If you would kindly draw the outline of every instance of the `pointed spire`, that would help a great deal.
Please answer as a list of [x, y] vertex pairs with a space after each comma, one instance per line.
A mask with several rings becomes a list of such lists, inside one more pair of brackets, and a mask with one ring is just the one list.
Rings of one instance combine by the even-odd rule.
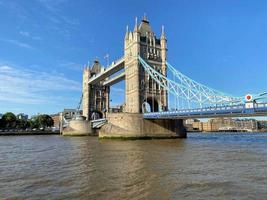
[[138, 30], [138, 20], [136, 16], [135, 21], [134, 33], [135, 32], [139, 31]]
[[145, 12], [142, 20], [142, 21], [147, 22], [148, 22], [148, 19], [146, 13]]
[[125, 40], [128, 40], [129, 38], [129, 28], [127, 24], [126, 29]]
[[165, 39], [166, 38], [164, 26], [162, 25], [161, 38], [161, 39]]

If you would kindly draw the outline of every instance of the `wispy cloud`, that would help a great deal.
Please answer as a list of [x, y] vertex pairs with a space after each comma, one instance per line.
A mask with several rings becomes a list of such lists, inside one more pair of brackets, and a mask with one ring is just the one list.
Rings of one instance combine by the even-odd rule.
[[27, 31], [21, 31], [23, 30], [19, 31], [19, 34], [23, 36], [23, 37], [30, 38], [34, 40], [41, 40], [43, 39], [39, 36], [35, 36], [31, 34], [31, 33]]
[[9, 39], [0, 39], [0, 41], [8, 43], [15, 45], [19, 47], [30, 49], [35, 49], [30, 45], [28, 44], [17, 40]]
[[43, 104], [52, 103], [58, 100], [64, 100], [64, 95], [67, 96], [69, 92], [81, 92], [81, 83], [73, 80], [68, 79], [64, 76], [60, 76], [52, 75], [46, 72], [20, 69], [11, 66], [5, 65], [0, 65], [0, 102], [10, 102], [22, 104]]
[[42, 6], [46, 8], [46, 10], [50, 12], [50, 14], [48, 18], [51, 22], [58, 24], [62, 24], [69, 25], [69, 27], [75, 28], [73, 27], [76, 26], [80, 24], [80, 23], [78, 20], [78, 19], [68, 17], [64, 15], [62, 15], [61, 11], [62, 5], [66, 4], [69, 1], [67, 0], [37, 0]]
[[54, 12], [58, 12], [60, 9], [60, 5], [63, 3], [65, 3], [69, 1], [67, 0], [36, 0], [40, 3], [48, 10]]
[[29, 37], [30, 35], [30, 33], [26, 31], [21, 31], [19, 32], [22, 36]]
[[84, 65], [73, 62], [62, 62], [60, 65], [61, 67], [66, 68], [72, 70], [78, 71], [82, 71], [83, 70], [83, 66]]

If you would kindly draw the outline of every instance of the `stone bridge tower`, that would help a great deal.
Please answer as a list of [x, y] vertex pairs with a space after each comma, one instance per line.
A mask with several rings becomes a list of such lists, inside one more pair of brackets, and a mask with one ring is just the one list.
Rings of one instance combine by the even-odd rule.
[[144, 16], [139, 26], [136, 18], [135, 25], [133, 32], [129, 31], [127, 26], [124, 44], [125, 71], [126, 93], [126, 99], [125, 97], [126, 104], [125, 111], [129, 113], [141, 113], [142, 109], [143, 103], [146, 102], [150, 105], [151, 111], [167, 110], [168, 105], [167, 102], [167, 91], [162, 88], [154, 81], [149, 76], [144, 70], [138, 60], [138, 56], [140, 56], [151, 66], [156, 70], [165, 76], [167, 72], [166, 60], [167, 56], [167, 40], [164, 31], [164, 26], [162, 29], [161, 37], [157, 38], [152, 29], [146, 16]]
[[103, 86], [103, 81], [100, 82], [95, 84], [88, 84], [89, 79], [95, 76], [100, 73], [104, 70], [104, 68], [100, 63], [98, 60], [95, 60], [92, 66], [85, 66], [83, 74], [83, 116], [85, 116], [88, 120], [96, 118], [102, 118], [105, 112], [108, 110], [109, 106], [109, 93], [110, 89], [109, 86]]

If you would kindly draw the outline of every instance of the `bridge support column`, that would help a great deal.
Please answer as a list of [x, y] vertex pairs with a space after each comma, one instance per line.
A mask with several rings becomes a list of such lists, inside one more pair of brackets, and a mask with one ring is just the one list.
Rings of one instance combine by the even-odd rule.
[[62, 131], [62, 135], [65, 136], [82, 136], [95, 135], [95, 130], [93, 130], [91, 126], [91, 122], [87, 120], [71, 120], [68, 127], [64, 128]]
[[186, 130], [183, 124], [183, 120], [177, 119], [162, 119], [148, 120], [144, 119], [142, 114], [124, 113], [108, 113], [107, 117], [108, 123], [102, 127], [99, 132], [99, 138], [123, 138], [128, 139], [163, 138], [186, 138], [187, 135]]

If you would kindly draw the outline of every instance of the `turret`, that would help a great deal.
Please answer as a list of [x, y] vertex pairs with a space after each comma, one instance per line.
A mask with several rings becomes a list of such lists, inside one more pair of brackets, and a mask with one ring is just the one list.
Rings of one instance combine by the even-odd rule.
[[162, 26], [161, 35], [161, 40], [166, 40], [166, 36], [164, 26]]
[[167, 57], [166, 59], [167, 51], [167, 41], [165, 32], [164, 27], [163, 25], [162, 27], [162, 31], [160, 40], [161, 48], [161, 56], [162, 60], [164, 63], [165, 64]]
[[126, 28], [125, 39], [125, 41], [128, 41], [129, 39], [129, 29], [127, 24]]
[[136, 42], [140, 42], [140, 34], [138, 26], [138, 20], [136, 16], [135, 21], [135, 25], [133, 33], [133, 40]]
[[136, 16], [135, 21], [135, 23], [134, 32], [138, 32], [138, 20]]
[[145, 12], [142, 20], [143, 21], [148, 23], [149, 22], [147, 16]]

